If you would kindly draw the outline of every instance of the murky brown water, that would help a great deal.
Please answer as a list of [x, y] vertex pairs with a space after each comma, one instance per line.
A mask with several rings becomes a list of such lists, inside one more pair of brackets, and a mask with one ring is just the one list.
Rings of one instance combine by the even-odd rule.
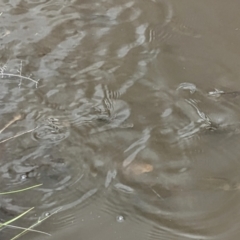
[[[240, 28], [239, 1], [211, 0], [195, 1], [191, 0], [81, 1], [48, 1], [17, 0], [0, 2], [0, 66], [0, 113], [1, 117], [0, 130], [18, 114], [22, 116], [0, 133], [0, 141], [26, 131], [35, 130], [1, 143], [0, 180], [1, 192], [19, 189], [42, 183], [41, 187], [21, 193], [0, 196], [0, 219], [5, 222], [32, 207], [36, 208], [14, 224], [23, 227], [28, 227], [40, 218], [61, 209], [35, 229], [51, 233], [51, 237], [36, 233], [28, 233], [21, 239], [51, 239], [146, 240], [164, 239], [175, 240], [195, 239], [238, 240], [240, 236], [240, 176], [239, 172], [240, 118]], [[5, 228], [0, 233], [0, 240], [9, 239], [21, 230]]]

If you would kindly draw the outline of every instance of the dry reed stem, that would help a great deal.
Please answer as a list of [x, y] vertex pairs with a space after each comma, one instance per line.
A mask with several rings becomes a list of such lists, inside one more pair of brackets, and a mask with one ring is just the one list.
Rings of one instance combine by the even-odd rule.
[[7, 128], [15, 122], [21, 119], [23, 117], [19, 114], [17, 115], [8, 123], [0, 130], [0, 134], [1, 133]]
[[[0, 130], [0, 134], [7, 128], [14, 123], [22, 118], [22, 115], [20, 114], [18, 114], [8, 123]], [[0, 140], [0, 144], [10, 140], [18, 137], [25, 134], [33, 131], [38, 128], [38, 126], [34, 128], [24, 132], [20, 133], [8, 138], [1, 141]]]
[[33, 131], [37, 129], [38, 127], [38, 126], [30, 130], [20, 133], [8, 138], [1, 141], [0, 140], [0, 144], [10, 140], [12, 139], [20, 136]]

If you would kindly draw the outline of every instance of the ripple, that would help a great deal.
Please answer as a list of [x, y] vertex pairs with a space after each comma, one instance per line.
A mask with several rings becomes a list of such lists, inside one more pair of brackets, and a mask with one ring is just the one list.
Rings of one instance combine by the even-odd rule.
[[[62, 217], [57, 216], [52, 221], [51, 230], [75, 222], [76, 228], [89, 231], [89, 222], [77, 223], [78, 216], [85, 220], [90, 208], [91, 214], [98, 208], [104, 217], [99, 219], [103, 234], [107, 231], [115, 231], [113, 223], [122, 231], [124, 226], [129, 226], [131, 232], [139, 233], [141, 239], [229, 239], [230, 234], [237, 232], [239, 220], [239, 153], [238, 148], [240, 128], [239, 103], [237, 88], [238, 78], [236, 54], [237, 44], [237, 31], [233, 25], [233, 17], [228, 19], [227, 12], [237, 13], [236, 5], [219, 3], [207, 5], [198, 1], [188, 1], [187, 5], [179, 1], [160, 0], [140, 1], [76, 1], [41, 1], [25, 0], [1, 4], [1, 64], [7, 64], [11, 76], [22, 73], [26, 80], [29, 74], [42, 79], [37, 88], [32, 88], [33, 83], [24, 82], [20, 89], [14, 79], [3, 78], [1, 82], [1, 115], [3, 123], [7, 122], [8, 116], [21, 111], [26, 117], [13, 124], [9, 130], [1, 134], [1, 140], [27, 129], [37, 126], [31, 137], [27, 133], [0, 144], [1, 161], [0, 166], [0, 185], [3, 192], [43, 184], [38, 188], [13, 195], [0, 196], [0, 217], [7, 220], [35, 205], [34, 212], [26, 216], [27, 221], [36, 221], [39, 216], [47, 216], [61, 207]], [[219, 34], [218, 21], [224, 23]]]
[[41, 126], [35, 130], [32, 134], [32, 136], [33, 140], [48, 143], [58, 143], [64, 140], [68, 137], [69, 137], [70, 133], [69, 129], [66, 127], [54, 125], [50, 125]]
[[90, 110], [86, 105], [81, 108], [75, 109], [72, 113], [72, 115], [69, 120], [71, 124], [81, 130], [84, 135], [89, 134], [93, 134], [98, 133], [117, 128], [131, 128], [132, 124], [127, 121], [131, 113], [129, 105], [125, 101], [118, 99], [105, 98], [97, 104], [90, 105]]
[[[5, 208], [20, 212], [24, 210], [24, 207], [18, 207], [22, 206], [28, 207], [32, 205], [37, 206], [38, 211], [52, 212], [53, 211], [61, 206], [61, 211], [65, 211], [74, 208], [81, 208], [91, 199], [97, 197], [98, 187], [98, 181], [92, 174], [89, 168], [89, 165], [84, 164], [84, 158], [91, 155], [89, 154], [91, 149], [87, 147], [80, 148], [72, 143], [67, 143], [68, 147], [66, 145], [66, 139], [64, 145], [62, 141], [56, 145], [46, 146], [44, 145], [36, 146], [27, 149], [23, 149], [14, 140], [11, 144], [11, 148], [16, 144], [15, 149], [19, 154], [16, 160], [7, 161], [12, 157], [7, 154], [4, 162], [1, 163], [0, 170], [2, 185], [8, 184], [8, 189], [20, 189], [40, 183], [43, 185], [40, 187], [18, 194], [18, 199], [14, 202], [11, 196], [2, 199], [1, 202], [8, 199], [8, 203], [5, 204]], [[34, 193], [34, 199], [28, 196]], [[7, 189], [5, 185], [3, 189]]]

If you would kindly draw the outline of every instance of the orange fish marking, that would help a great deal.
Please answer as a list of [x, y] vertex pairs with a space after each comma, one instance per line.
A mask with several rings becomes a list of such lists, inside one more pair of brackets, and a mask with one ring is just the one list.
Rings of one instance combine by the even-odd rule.
[[126, 172], [129, 174], [139, 175], [145, 173], [147, 173], [153, 171], [153, 166], [151, 164], [143, 163], [134, 163], [130, 164], [130, 165], [126, 167]]

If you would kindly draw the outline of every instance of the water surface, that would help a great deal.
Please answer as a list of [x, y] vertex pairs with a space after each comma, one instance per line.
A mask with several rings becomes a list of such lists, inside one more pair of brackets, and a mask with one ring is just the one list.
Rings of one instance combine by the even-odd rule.
[[[1, 160], [0, 165], [1, 193], [40, 184], [41, 187], [17, 194], [0, 196], [0, 219], [4, 222], [35, 206], [32, 211], [14, 224], [26, 228], [45, 216], [55, 213], [35, 229], [51, 233], [51, 237], [36, 233], [25, 234], [22, 239], [98, 239], [151, 240], [160, 239], [181, 240], [190, 239], [239, 240], [240, 204], [239, 146], [240, 124], [239, 102], [240, 98], [240, 47], [240, 32], [239, 1], [208, 0], [196, 1], [185, 0], [85, 1], [43, 1], [20, 0], [1, 2], [0, 31], [0, 103], [1, 129], [20, 113], [20, 117], [0, 133], [1, 141], [26, 131], [30, 132], [0, 143]], [[21, 231], [5, 227], [0, 233], [1, 239], [9, 239]]]

